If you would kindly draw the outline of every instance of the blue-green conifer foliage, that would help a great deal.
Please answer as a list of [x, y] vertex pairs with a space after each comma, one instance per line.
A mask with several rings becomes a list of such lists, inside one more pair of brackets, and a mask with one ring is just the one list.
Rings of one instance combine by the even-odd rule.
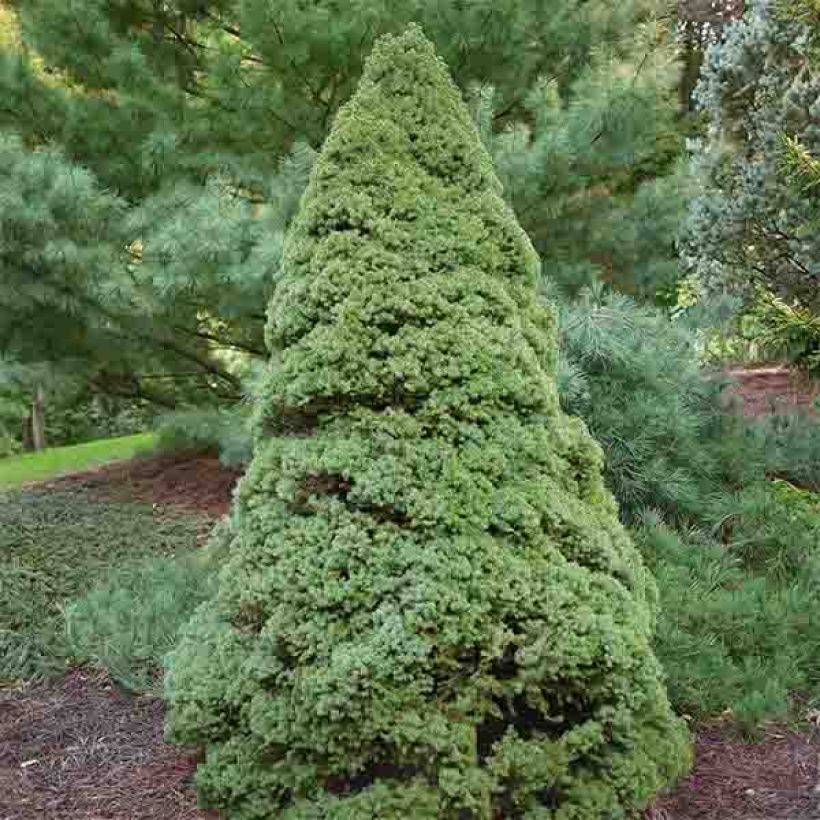
[[198, 611], [169, 663], [170, 737], [207, 751], [197, 779], [204, 801], [235, 818], [555, 818], [631, 817], [688, 764], [688, 733], [671, 712], [650, 643], [656, 598], [654, 585], [617, 517], [616, 505], [601, 481], [601, 453], [580, 422], [561, 413], [556, 396], [554, 313], [535, 296], [539, 259], [508, 205], [460, 95], [418, 27], [378, 42], [353, 99], [341, 109], [316, 165], [286, 243], [283, 271], [269, 310], [268, 341], [272, 354], [258, 417], [254, 458], [237, 491], [216, 598]]

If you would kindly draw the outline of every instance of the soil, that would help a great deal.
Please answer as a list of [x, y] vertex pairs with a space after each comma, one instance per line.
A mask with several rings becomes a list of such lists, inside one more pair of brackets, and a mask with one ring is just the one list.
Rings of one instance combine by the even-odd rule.
[[805, 734], [771, 728], [760, 742], [743, 741], [733, 737], [734, 729], [716, 727], [701, 729], [696, 741], [696, 762], [692, 774], [681, 783], [673, 794], [663, 798], [647, 813], [647, 820], [818, 820], [820, 816], [820, 732], [816, 727]]
[[163, 702], [152, 697], [136, 697], [126, 694], [99, 671], [72, 669], [60, 681], [34, 684], [23, 689], [0, 691], [0, 819], [5, 820], [199, 820], [218, 816], [198, 809], [192, 780], [196, 759], [163, 742]]
[[217, 518], [229, 511], [234, 486], [242, 473], [241, 469], [223, 467], [217, 455], [207, 452], [196, 452], [143, 457], [130, 461], [118, 462], [88, 471], [61, 477], [49, 483], [57, 486], [67, 483], [79, 483], [93, 491], [151, 503], [161, 506], [174, 506], [199, 512]]
[[729, 369], [724, 374], [735, 383], [727, 391], [728, 398], [739, 400], [743, 414], [749, 417], [757, 417], [775, 412], [794, 411], [817, 412], [814, 403], [820, 396], [820, 380], [811, 381], [805, 376], [782, 366], [774, 367], [744, 368]]
[[[151, 696], [133, 696], [123, 691], [103, 672], [83, 668], [70, 670], [61, 680], [0, 692], [0, 820], [217, 820], [220, 814], [197, 808], [193, 778], [197, 757], [163, 742], [164, 703]], [[696, 767], [674, 793], [659, 800], [645, 815], [646, 820], [818, 820], [820, 816], [820, 729], [802, 734], [771, 729], [761, 742], [739, 741], [730, 725], [703, 729], [696, 740]]]

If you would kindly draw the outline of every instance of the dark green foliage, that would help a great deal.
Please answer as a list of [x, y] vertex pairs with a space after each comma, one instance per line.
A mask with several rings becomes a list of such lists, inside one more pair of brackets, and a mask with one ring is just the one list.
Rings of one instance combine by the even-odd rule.
[[[145, 398], [168, 408], [232, 403], [240, 396], [241, 361], [267, 355], [262, 340], [264, 310], [280, 268], [283, 239], [315, 155], [337, 110], [358, 83], [364, 57], [376, 37], [418, 19], [452, 66], [456, 82], [474, 104], [475, 115], [523, 226], [535, 241], [551, 277], [561, 279], [570, 290], [601, 276], [650, 297], [677, 276], [672, 237], [682, 203], [673, 166], [682, 146], [675, 108], [676, 63], [665, 0], [536, 0], [385, 0], [375, 3], [286, 0], [131, 0], [113, 3], [93, 0], [6, 0], [3, 21], [10, 36], [0, 38], [0, 128], [16, 136], [1, 139], [0, 234], [10, 236], [11, 265], [1, 265], [5, 297], [0, 309], [0, 332], [14, 330], [15, 352], [25, 360], [49, 358], [75, 373], [79, 364], [101, 392]], [[21, 176], [36, 176], [47, 165], [55, 184], [27, 186]], [[54, 218], [55, 190], [68, 219]], [[39, 278], [33, 275], [28, 259], [42, 266]], [[72, 252], [64, 260], [55, 240]]]
[[637, 531], [635, 536], [646, 560], [658, 581], [661, 607], [655, 647], [668, 675], [669, 694], [676, 708], [695, 717], [712, 717], [729, 709], [746, 728], [753, 729], [765, 720], [789, 718], [793, 694], [807, 694], [815, 699], [820, 691], [820, 632], [817, 627], [820, 604], [820, 562], [816, 551], [820, 511], [814, 512], [814, 541], [809, 545], [800, 526], [809, 521], [804, 511], [790, 522], [788, 514], [777, 514], [780, 540], [775, 539], [771, 528], [766, 536], [770, 557], [779, 549], [795, 557], [796, 542], [803, 538], [803, 551], [799, 556], [799, 570], [780, 581], [743, 564], [751, 545], [762, 515], [774, 509], [763, 501], [755, 514], [750, 507], [727, 546], [702, 536], [685, 537], [661, 526], [648, 526]]
[[4, 426], [0, 423], [0, 458], [17, 454], [20, 450], [21, 446], [17, 438]]
[[806, 577], [815, 561], [820, 558], [820, 498], [808, 492], [802, 492], [782, 482], [759, 482], [733, 494], [728, 494], [717, 499], [712, 511], [715, 532], [733, 555], [741, 561], [744, 567], [776, 582], [785, 582]]
[[262, 394], [254, 459], [240, 486], [232, 518], [232, 540], [215, 599], [198, 611], [173, 656], [168, 679], [171, 737], [208, 750], [197, 779], [204, 800], [236, 818], [585, 818], [633, 817], [654, 793], [684, 770], [689, 756], [685, 729], [671, 714], [650, 645], [656, 592], [601, 480], [601, 453], [581, 423], [560, 413], [555, 388], [554, 313], [535, 297], [539, 260], [508, 206], [458, 92], [418, 28], [376, 46], [354, 99], [339, 112], [291, 230], [267, 330], [273, 354]]
[[106, 395], [90, 396], [86, 393], [78, 395], [70, 393], [57, 394], [54, 401], [48, 403], [46, 417], [46, 436], [49, 446], [62, 446], [135, 434], [151, 429], [156, 415], [156, 408], [142, 400], [116, 399]]
[[820, 418], [801, 413], [781, 413], [762, 418], [758, 423], [766, 444], [766, 462], [768, 471], [772, 474], [816, 493], [820, 493]]
[[0, 494], [0, 679], [24, 678], [59, 667], [69, 653], [62, 636], [62, 607], [106, 578], [111, 569], [151, 556], [171, 555], [194, 546], [204, 523], [201, 517], [188, 514], [158, 516], [149, 505], [97, 499], [80, 489], [50, 488]]
[[[39, 390], [43, 400], [45, 421], [45, 439], [49, 447], [58, 447], [107, 438], [112, 438], [144, 432], [151, 428], [156, 411], [154, 406], [142, 399], [119, 398], [103, 393], [90, 391], [85, 377], [85, 365], [77, 361], [75, 373], [51, 367], [46, 363], [26, 364], [0, 357], [0, 442], [4, 430], [12, 441], [12, 449], [20, 450], [26, 439], [30, 439], [30, 416], [33, 399]], [[5, 454], [0, 443], [0, 457]]]
[[679, 524], [704, 523], [715, 495], [764, 479], [764, 442], [744, 421], [725, 414], [721, 405], [722, 380], [703, 378], [696, 336], [682, 321], [671, 320], [663, 311], [636, 304], [622, 295], [592, 295], [562, 308], [560, 389], [565, 409], [582, 417], [604, 450], [607, 480], [627, 521], [637, 521], [648, 508], [663, 514], [666, 521]]

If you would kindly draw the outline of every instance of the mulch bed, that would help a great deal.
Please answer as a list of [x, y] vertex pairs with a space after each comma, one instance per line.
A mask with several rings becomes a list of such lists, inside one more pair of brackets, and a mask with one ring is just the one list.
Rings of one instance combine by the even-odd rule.
[[694, 771], [679, 786], [675, 793], [659, 801], [647, 815], [649, 820], [818, 820], [820, 816], [820, 732], [816, 729], [804, 734], [772, 729], [760, 743], [746, 742], [732, 738], [731, 729], [714, 728], [700, 731], [696, 743], [696, 761]]
[[757, 417], [775, 412], [794, 411], [814, 412], [813, 404], [820, 395], [820, 381], [811, 381], [807, 377], [784, 366], [777, 367], [737, 368], [727, 370], [726, 375], [736, 383], [727, 392], [729, 397], [740, 400], [743, 414], [749, 417]]
[[[164, 705], [158, 698], [126, 694], [102, 672], [88, 669], [73, 669], [59, 681], [34, 685], [0, 693], [0, 820], [216, 820], [219, 814], [198, 809], [192, 779], [196, 763], [195, 757], [163, 742]], [[697, 740], [695, 769], [673, 794], [661, 799], [646, 815], [647, 820], [817, 820], [820, 816], [820, 732], [801, 734], [771, 730], [763, 741], [756, 743], [734, 739], [731, 728], [718, 727], [702, 731]]]
[[139, 458], [132, 461], [118, 462], [88, 471], [61, 477], [49, 483], [55, 485], [78, 484], [96, 491], [163, 506], [173, 506], [200, 512], [216, 518], [228, 512], [230, 507], [232, 491], [243, 471], [224, 467], [216, 454], [206, 453], [169, 454]]
[[22, 689], [0, 691], [0, 820], [201, 820], [218, 816], [198, 809], [192, 779], [196, 760], [163, 742], [163, 702], [153, 697], [127, 695], [99, 671], [75, 668], [58, 681], [34, 684]]

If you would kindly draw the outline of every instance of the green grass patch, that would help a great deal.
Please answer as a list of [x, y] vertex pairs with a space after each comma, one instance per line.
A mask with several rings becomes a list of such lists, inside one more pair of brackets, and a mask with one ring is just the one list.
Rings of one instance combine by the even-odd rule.
[[114, 575], [152, 558], [166, 560], [191, 553], [209, 520], [201, 515], [185, 512], [156, 512], [150, 504], [105, 500], [80, 487], [34, 488], [0, 494], [0, 679], [11, 680], [31, 677], [61, 668], [66, 661], [79, 655], [67, 638], [63, 613], [69, 602], [82, 597], [107, 582]]
[[64, 474], [80, 471], [114, 461], [129, 459], [142, 452], [151, 450], [156, 443], [156, 437], [152, 432], [135, 435], [101, 440], [14, 456], [0, 460], [0, 490], [16, 487], [31, 482], [42, 481]]

